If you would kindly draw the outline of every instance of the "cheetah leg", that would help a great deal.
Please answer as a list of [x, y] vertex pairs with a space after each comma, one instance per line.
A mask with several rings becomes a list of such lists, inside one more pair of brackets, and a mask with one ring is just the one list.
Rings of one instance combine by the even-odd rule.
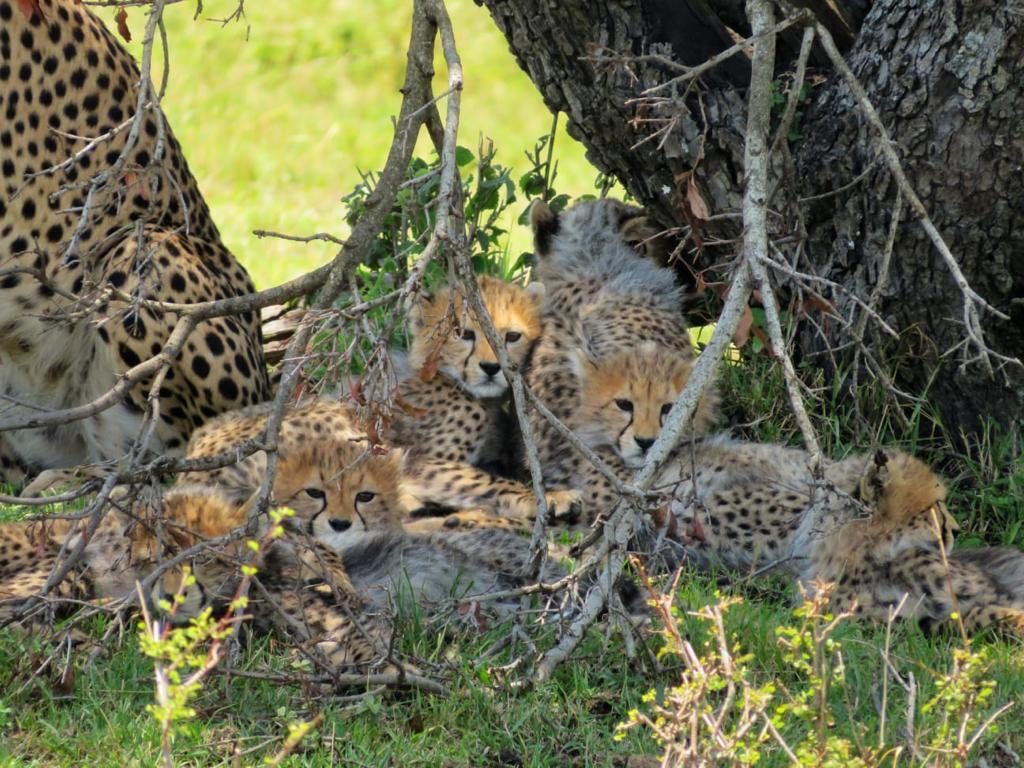
[[0, 578], [6, 579], [9, 575], [15, 575], [44, 561], [52, 561], [59, 551], [70, 529], [71, 522], [63, 519], [44, 519], [39, 519], [0, 524]]
[[54, 489], [67, 489], [83, 484], [88, 481], [106, 477], [111, 471], [110, 466], [98, 465], [86, 465], [78, 467], [65, 469], [51, 469], [40, 472], [29, 484], [24, 487], [19, 495], [26, 498], [37, 497], [46, 491]]
[[350, 583], [339, 555], [331, 549], [297, 538], [290, 537], [275, 544], [267, 554], [263, 564], [267, 577], [259, 582], [266, 599], [257, 602], [254, 607], [257, 620], [301, 641], [320, 652], [333, 670], [339, 672], [368, 671], [386, 659], [393, 626], [387, 616], [367, 613], [364, 601]]
[[338, 672], [367, 672], [387, 658], [388, 643], [392, 629], [390, 621], [384, 616], [367, 614], [361, 599], [353, 594], [343, 594], [339, 600], [338, 590], [330, 585], [321, 583], [314, 585], [271, 585], [266, 587], [266, 600], [256, 604], [257, 618], [321, 653], [332, 670]]
[[990, 626], [995, 625], [1008, 632], [1019, 637], [1024, 637], [1024, 610], [995, 604], [987, 604], [972, 607], [963, 611], [962, 617], [965, 631], [972, 634]]
[[[0, 585], [0, 626], [12, 620], [25, 606], [27, 602], [40, 593], [56, 563], [56, 557], [50, 557], [41, 560], [9, 577], [5, 577]], [[87, 583], [76, 574], [71, 574], [47, 594], [47, 601], [56, 601], [72, 599], [85, 600], [92, 596]], [[47, 604], [43, 603], [37, 609], [30, 612], [19, 620], [21, 625], [42, 624], [49, 624], [50, 611], [46, 610]]]
[[527, 520], [508, 517], [498, 516], [487, 510], [481, 509], [459, 510], [443, 517], [425, 517], [406, 522], [403, 527], [410, 533], [420, 534], [485, 529], [483, 528], [506, 530], [516, 532], [527, 532], [531, 529]]
[[[493, 476], [470, 465], [458, 462], [424, 460], [413, 465], [402, 481], [402, 490], [410, 500], [413, 507], [433, 503], [455, 508], [480, 507], [491, 509], [494, 514], [522, 520], [534, 519], [537, 514], [536, 499], [531, 488], [519, 482]], [[575, 519], [582, 512], [582, 495], [578, 490], [551, 490], [546, 495], [549, 512], [553, 517]]]

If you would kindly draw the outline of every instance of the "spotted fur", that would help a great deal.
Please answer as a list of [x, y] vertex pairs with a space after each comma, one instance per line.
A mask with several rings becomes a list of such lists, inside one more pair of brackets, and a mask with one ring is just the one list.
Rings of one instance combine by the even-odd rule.
[[[605, 452], [624, 479], [641, 463], [660, 431], [664, 418], [691, 373], [693, 353], [682, 314], [682, 293], [672, 272], [641, 256], [628, 244], [624, 229], [640, 218], [641, 211], [614, 200], [584, 202], [557, 216], [544, 203], [534, 203], [532, 217], [537, 255], [536, 278], [544, 282], [547, 292], [542, 331], [527, 372], [527, 383], [551, 411], [593, 448]], [[616, 497], [609, 483], [536, 412], [530, 422], [547, 484], [582, 490], [590, 518], [613, 507]], [[710, 395], [700, 407], [692, 428], [697, 434], [707, 429], [714, 415], [715, 399]]]
[[[393, 416], [391, 440], [409, 449], [413, 457], [463, 462], [491, 467], [504, 465], [508, 455], [508, 418], [503, 408], [508, 395], [508, 383], [491, 348], [460, 290], [445, 289], [423, 299], [411, 314], [410, 329], [412, 337], [409, 359], [410, 374], [400, 382], [399, 391], [403, 406]], [[535, 284], [526, 288], [491, 277], [480, 276], [478, 285], [484, 304], [513, 364], [522, 364], [540, 332], [540, 314], [544, 288]]]
[[[107, 289], [162, 302], [196, 303], [252, 292], [250, 277], [223, 244], [177, 142], [160, 109], [148, 112], [124, 166], [118, 166], [138, 100], [139, 70], [132, 58], [87, 7], [72, 0], [41, 0], [37, 3], [0, 2], [0, 185], [0, 393], [16, 400], [5, 407], [4, 419], [85, 404], [111, 388], [122, 373], [160, 351], [177, 319], [176, 314], [148, 306], [138, 307], [105, 293]], [[193, 429], [220, 412], [266, 399], [270, 393], [255, 312], [201, 322], [186, 342], [160, 390], [160, 414], [151, 448], [160, 453], [180, 453]], [[124, 403], [87, 418], [56, 427], [25, 430], [0, 436], [0, 481], [17, 482], [41, 470], [122, 458], [135, 441], [146, 405], [147, 381], [131, 389]]]
[[994, 623], [1006, 623], [1015, 633], [1024, 630], [1024, 554], [1001, 549], [989, 562], [986, 555], [953, 549], [956, 522], [945, 505], [946, 487], [923, 462], [901, 451], [889, 450], [824, 462], [817, 477], [805, 451], [776, 445], [743, 443], [723, 437], [697, 442], [676, 454], [661, 474], [659, 486], [670, 498], [674, 521], [690, 545], [690, 561], [700, 565], [716, 564], [753, 573], [770, 569], [796, 577], [811, 593], [819, 582], [836, 584], [831, 600], [835, 610], [851, 609], [864, 618], [885, 622], [891, 615], [918, 622], [929, 631], [949, 623], [953, 613], [960, 613], [969, 632]]

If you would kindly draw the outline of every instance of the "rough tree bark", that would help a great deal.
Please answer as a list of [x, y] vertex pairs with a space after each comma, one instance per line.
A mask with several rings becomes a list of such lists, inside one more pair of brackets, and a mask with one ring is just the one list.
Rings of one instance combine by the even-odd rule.
[[[614, 176], [666, 226], [685, 227], [695, 221], [686, 193], [691, 171], [714, 217], [698, 226], [704, 248], [684, 255], [693, 273], [726, 262], [735, 249], [742, 184], [744, 101], [749, 65], [742, 52], [700, 78], [642, 93], [681, 74], [679, 65], [696, 66], [748, 34], [742, 2], [707, 3], [700, 0], [477, 0], [486, 6], [550, 108], [568, 114], [570, 132], [586, 145], [591, 162]], [[917, 0], [846, 1], [805, 0], [801, 3], [831, 32], [888, 129], [910, 181], [974, 289], [1009, 320], [982, 313], [985, 340], [1001, 355], [1024, 359], [1024, 132], [1017, 115], [1024, 113], [1024, 14], [997, 0], [934, 3]], [[890, 229], [897, 187], [885, 163], [879, 162], [878, 138], [817, 43], [810, 58], [815, 85], [799, 112], [799, 137], [776, 161], [781, 181], [772, 207], [779, 212], [775, 233], [787, 258], [801, 271], [825, 277], [866, 299], [877, 293], [878, 313], [902, 335], [897, 344], [868, 327], [867, 344], [891, 361], [902, 355], [895, 382], [906, 392], [927, 393], [953, 434], [978, 431], [980, 417], [991, 415], [1006, 423], [1024, 418], [1024, 371], [992, 357], [994, 376], [981, 363], [961, 364], [977, 350], [964, 347], [951, 352], [963, 339], [963, 295], [907, 204], [896, 229], [887, 283], [876, 292]], [[829, 367], [838, 362], [846, 372], [853, 347], [847, 343], [861, 311], [846, 291], [820, 287], [848, 324], [821, 321], [798, 336], [799, 353]], [[784, 88], [795, 65], [802, 29], [796, 24], [781, 33], [776, 71]]]

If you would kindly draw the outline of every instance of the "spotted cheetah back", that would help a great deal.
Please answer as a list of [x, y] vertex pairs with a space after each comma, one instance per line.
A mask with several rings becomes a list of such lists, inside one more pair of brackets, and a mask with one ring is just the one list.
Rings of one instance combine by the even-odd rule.
[[[33, 4], [0, 0], [0, 100], [7, 113], [0, 135], [0, 165], [3, 186], [0, 213], [0, 390], [32, 405], [8, 410], [4, 417], [21, 418], [37, 406], [58, 409], [87, 403], [112, 387], [118, 374], [161, 351], [178, 316], [134, 299], [193, 304], [252, 292], [248, 274], [224, 247], [177, 142], [159, 109], [154, 108], [134, 122], [140, 73], [134, 61], [87, 7], [71, 0], [42, 0]], [[181, 452], [192, 429], [221, 411], [266, 399], [270, 393], [255, 312], [202, 321], [181, 348], [177, 364], [163, 382], [154, 451]], [[122, 457], [134, 442], [145, 406], [146, 381], [130, 390], [125, 403], [69, 425], [24, 431], [0, 444], [1, 476], [16, 481], [26, 472]], [[130, 135], [135, 143], [122, 159]]]

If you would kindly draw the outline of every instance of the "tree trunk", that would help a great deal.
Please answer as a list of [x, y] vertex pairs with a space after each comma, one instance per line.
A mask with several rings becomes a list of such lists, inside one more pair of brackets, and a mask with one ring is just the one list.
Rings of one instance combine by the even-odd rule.
[[[645, 96], [643, 92], [680, 74], [678, 65], [697, 65], [749, 33], [739, 0], [711, 4], [700, 0], [482, 0], [551, 109], [567, 113], [570, 133], [583, 142], [594, 165], [615, 176], [664, 226], [693, 227], [685, 269], [705, 273], [734, 254], [742, 189], [742, 159], [748, 60], [742, 53], [702, 77], [699, 89], [682, 82]], [[1021, 54], [1023, 16], [995, 0], [935, 3], [918, 0], [835, 1], [801, 1], [830, 30], [888, 129], [908, 178], [973, 289], [1009, 321], [983, 311], [984, 338], [996, 352], [1011, 358], [1024, 358], [1024, 134], [1017, 116], [1024, 113], [1024, 58]], [[799, 354], [829, 368], [852, 373], [845, 381], [864, 381], [864, 373], [851, 371], [851, 330], [858, 328], [863, 310], [851, 297], [876, 298], [878, 315], [901, 336], [891, 343], [872, 321], [864, 338], [873, 356], [902, 362], [896, 369], [895, 385], [907, 392], [926, 395], [953, 434], [975, 432], [986, 414], [1005, 422], [1024, 417], [1024, 373], [1019, 365], [995, 363], [995, 375], [974, 359], [977, 348], [964, 344], [964, 295], [904, 198], [886, 280], [877, 288], [892, 223], [896, 184], [878, 153], [878, 137], [816, 43], [810, 61], [816, 85], [798, 113], [797, 138], [775, 160], [782, 181], [772, 207], [783, 214], [776, 220], [777, 243], [800, 272], [826, 277], [843, 289], [817, 286], [845, 322], [823, 317], [798, 336]], [[780, 35], [777, 67], [783, 91], [789, 85], [802, 31], [795, 25]], [[714, 217], [703, 223], [687, 192], [691, 175]]]

